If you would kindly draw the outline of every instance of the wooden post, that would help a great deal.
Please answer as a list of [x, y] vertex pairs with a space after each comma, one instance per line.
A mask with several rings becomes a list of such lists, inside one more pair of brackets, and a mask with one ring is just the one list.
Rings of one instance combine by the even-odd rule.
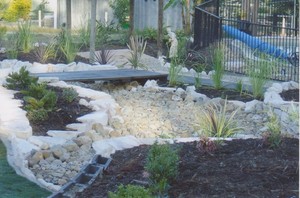
[[90, 28], [91, 26], [90, 33], [90, 48], [89, 61], [90, 63], [94, 63], [95, 47], [96, 30], [96, 12], [97, 0], [91, 0], [91, 15]]
[[130, 11], [130, 17], [129, 15], [130, 19], [130, 30], [129, 35], [132, 36], [134, 32], [134, 14], [135, 0], [130, 0], [130, 9], [129, 7]]
[[67, 29], [71, 29], [72, 26], [71, 25], [72, 21], [71, 23], [71, 12], [72, 14], [71, 7], [71, 0], [66, 0], [66, 12], [67, 10], [66, 17], [66, 21], [67, 19], [66, 24]]
[[163, 46], [162, 47], [163, 39], [163, 14], [164, 0], [159, 0], [158, 3], [158, 26], [157, 43], [158, 50], [157, 55], [158, 57], [162, 56], [162, 52]]

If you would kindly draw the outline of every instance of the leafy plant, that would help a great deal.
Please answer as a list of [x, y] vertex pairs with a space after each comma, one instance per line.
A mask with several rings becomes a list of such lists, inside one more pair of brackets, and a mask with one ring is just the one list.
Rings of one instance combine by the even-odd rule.
[[27, 71], [25, 67], [20, 67], [22, 68], [18, 71], [20, 72], [14, 72], [8, 75], [8, 76], [6, 79], [7, 85], [6, 83], [7, 88], [17, 90], [27, 90], [32, 83], [36, 83], [38, 79], [38, 78], [30, 76], [28, 71]]
[[111, 51], [106, 49], [103, 47], [99, 50], [101, 51], [96, 51], [94, 54], [94, 62], [97, 62], [102, 65], [107, 64], [109, 63], [112, 58], [113, 55], [112, 55]]
[[31, 0], [11, 0], [7, 9], [4, 13], [4, 14], [3, 18], [8, 21], [16, 21], [21, 18], [22, 19], [26, 20], [29, 19], [29, 15], [31, 10], [32, 2]]
[[197, 117], [198, 123], [196, 124], [196, 128], [200, 129], [200, 130], [203, 134], [203, 135], [219, 137], [229, 137], [233, 135], [238, 131], [242, 129], [241, 127], [237, 127], [235, 121], [234, 122], [234, 117], [239, 109], [236, 110], [232, 112], [228, 115], [226, 115], [227, 111], [227, 100], [226, 98], [224, 105], [224, 106], [219, 105], [218, 107], [216, 104], [209, 105], [203, 110], [201, 112]]
[[177, 58], [173, 58], [170, 65], [168, 79], [169, 77], [169, 86], [178, 86], [176, 85], [180, 84], [180, 72], [182, 68], [178, 62], [178, 59]]
[[83, 46], [89, 46], [90, 44], [90, 24], [86, 25], [87, 26], [83, 25], [81, 26], [83, 27], [81, 27], [77, 30], [80, 42], [82, 45]]
[[216, 143], [208, 138], [209, 137], [204, 136], [203, 137], [202, 136], [197, 144], [197, 149], [202, 153], [206, 153], [210, 154], [216, 150], [217, 148], [217, 147]]
[[262, 58], [262, 59], [258, 61], [252, 60], [247, 60], [248, 67], [247, 71], [247, 75], [248, 75], [250, 79], [250, 83], [252, 87], [252, 93], [254, 98], [259, 99], [263, 98], [264, 91], [264, 87], [266, 84], [268, 80], [268, 79], [271, 75], [273, 68], [273, 61], [270, 61]]
[[0, 43], [2, 41], [4, 37], [7, 32], [7, 28], [3, 26], [4, 27], [0, 26]]
[[47, 120], [49, 118], [48, 115], [48, 111], [42, 108], [38, 108], [40, 109], [31, 110], [27, 112], [27, 116], [29, 120], [35, 123], [41, 122]]
[[46, 63], [47, 61], [48, 60], [55, 57], [55, 53], [54, 44], [52, 43], [48, 44], [38, 43], [38, 46], [35, 47], [33, 51], [34, 56], [35, 56], [40, 63]]
[[56, 105], [57, 100], [57, 96], [55, 92], [54, 91], [46, 90], [42, 98], [36, 98], [29, 96], [25, 96], [24, 99], [25, 100], [27, 104], [26, 103], [25, 109], [30, 110], [28, 111], [40, 109], [42, 108], [48, 111], [53, 111], [53, 110]]
[[155, 41], [157, 38], [157, 30], [153, 28], [145, 28], [142, 30], [137, 30], [136, 33], [138, 36], [142, 37], [146, 40], [150, 40]]
[[295, 106], [293, 102], [291, 104], [291, 108], [289, 112], [289, 118], [293, 121], [297, 123], [299, 123], [299, 106]]
[[221, 89], [222, 87], [222, 80], [224, 73], [224, 52], [222, 47], [220, 46], [216, 48], [215, 48], [213, 52], [213, 57], [212, 61], [213, 65], [214, 73], [212, 74], [212, 78], [214, 86], [217, 89]]
[[46, 93], [47, 92], [46, 85], [45, 83], [31, 83], [31, 84], [28, 88], [27, 90], [21, 90], [21, 93], [27, 96], [33, 97], [39, 99], [41, 99]]
[[145, 187], [133, 185], [128, 184], [130, 185], [123, 186], [123, 185], [118, 186], [118, 189], [116, 193], [109, 192], [108, 195], [109, 198], [152, 198], [155, 196], [152, 196], [149, 190], [144, 188]]
[[153, 189], [159, 190], [159, 193], [164, 195], [167, 189], [168, 183], [176, 177], [178, 173], [178, 163], [179, 159], [178, 155], [177, 150], [175, 150], [168, 144], [159, 145], [156, 141], [156, 143], [152, 145], [149, 152], [147, 157], [147, 161], [145, 167], [146, 171], [148, 172], [150, 176], [149, 177], [153, 185]]
[[25, 21], [23, 22], [19, 22], [18, 25], [18, 30], [17, 34], [18, 36], [17, 41], [17, 45], [19, 49], [26, 53], [30, 52], [30, 51], [32, 48], [32, 37], [31, 26], [31, 22], [29, 21]]
[[73, 88], [64, 88], [62, 94], [62, 98], [69, 103], [73, 102], [78, 96], [79, 95], [75, 89]]
[[136, 69], [140, 67], [144, 67], [146, 66], [141, 63], [141, 58], [144, 53], [147, 43], [143, 38], [136, 36], [131, 36], [129, 40], [130, 40], [129, 44], [127, 44], [127, 45], [130, 50], [131, 57], [128, 58], [129, 63], [131, 64], [134, 69]]
[[107, 43], [109, 38], [110, 30], [103, 22], [99, 21], [97, 21], [96, 32], [96, 41], [97, 45], [100, 45], [101, 46]]
[[273, 111], [269, 111], [269, 119], [267, 124], [268, 130], [264, 137], [265, 144], [266, 144], [272, 148], [276, 148], [280, 146], [281, 142], [281, 127], [280, 122], [277, 117], [275, 113]]
[[74, 61], [78, 51], [79, 51], [80, 47], [79, 45], [75, 44], [72, 35], [70, 31], [63, 28], [60, 33], [56, 38], [56, 42], [58, 46], [60, 51], [63, 53], [67, 63], [70, 63]]
[[114, 15], [118, 20], [120, 24], [124, 24], [128, 21], [129, 13], [129, 0], [110, 0], [109, 3], [110, 6], [113, 10]]

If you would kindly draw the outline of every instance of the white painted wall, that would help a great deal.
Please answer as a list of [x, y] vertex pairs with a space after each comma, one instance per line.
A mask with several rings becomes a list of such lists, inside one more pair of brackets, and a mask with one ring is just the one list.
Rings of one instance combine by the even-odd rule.
[[[158, 13], [158, 0], [146, 0], [148, 1], [142, 0], [135, 0], [135, 24], [134, 24], [136, 29], [143, 29], [149, 27], [151, 27], [157, 29]], [[170, 26], [172, 30], [181, 29], [182, 29], [181, 7], [182, 6], [178, 5], [174, 7], [169, 7], [168, 9], [164, 11], [164, 26]], [[168, 0], [164, 0], [164, 4], [165, 4], [169, 1]]]

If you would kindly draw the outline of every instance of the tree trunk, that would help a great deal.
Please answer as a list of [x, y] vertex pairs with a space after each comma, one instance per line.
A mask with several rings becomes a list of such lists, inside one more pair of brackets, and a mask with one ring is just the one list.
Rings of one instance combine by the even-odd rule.
[[95, 46], [96, 30], [96, 10], [97, 0], [92, 0], [91, 3], [91, 12], [90, 31], [90, 47], [89, 62], [92, 63], [94, 62], [95, 50]]
[[190, 13], [190, 0], [186, 0], [185, 11], [185, 31], [186, 35], [190, 35], [191, 33], [191, 28]]
[[67, 11], [66, 16], [66, 25], [67, 29], [71, 29], [71, 12], [72, 14], [71, 7], [71, 0], [66, 0], [66, 13]]
[[132, 36], [134, 32], [134, 6], [135, 2], [134, 1], [136, 0], [130, 0], [130, 9], [129, 7], [130, 11], [130, 17], [129, 15], [130, 19], [130, 30], [129, 35]]
[[182, 21], [182, 26], [185, 32], [186, 28], [185, 15], [184, 11], [185, 13], [184, 9], [185, 11], [183, 3], [181, 3], [182, 7], [181, 9]]
[[164, 0], [159, 0], [158, 3], [158, 26], [157, 43], [158, 50], [157, 54], [158, 58], [160, 56], [162, 56], [162, 52], [163, 48], [162, 43], [163, 45], [163, 8]]

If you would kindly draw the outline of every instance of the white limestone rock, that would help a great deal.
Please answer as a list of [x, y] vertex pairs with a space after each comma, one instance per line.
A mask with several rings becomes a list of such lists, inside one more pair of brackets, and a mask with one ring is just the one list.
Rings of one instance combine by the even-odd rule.
[[271, 87], [267, 89], [267, 92], [272, 92], [272, 91], [277, 93], [281, 93], [283, 90], [282, 85], [279, 83], [273, 83]]
[[33, 136], [27, 140], [32, 143], [37, 145], [41, 145], [43, 144], [48, 145], [48, 148], [50, 148], [56, 145], [62, 145], [66, 143], [67, 141], [67, 139], [59, 137], [40, 136]]
[[50, 136], [53, 137], [58, 137], [63, 138], [69, 140], [73, 138], [78, 137], [82, 132], [75, 131], [71, 131], [57, 130], [50, 130], [46, 133]]
[[91, 125], [88, 123], [74, 123], [66, 125], [66, 128], [80, 132], [86, 132], [90, 130], [91, 129]]
[[284, 101], [278, 93], [279, 92], [271, 91], [267, 91], [266, 93], [265, 91], [264, 98], [264, 103], [267, 104], [271, 103], [274, 104], [280, 104], [284, 103]]
[[32, 136], [28, 138], [27, 141], [39, 147], [39, 148], [44, 150], [49, 149], [49, 144], [43, 141], [38, 137], [40, 136]]
[[43, 64], [35, 62], [34, 62], [30, 68], [29, 66], [27, 70], [31, 73], [45, 73], [49, 71], [48, 66], [48, 64]]
[[120, 137], [108, 139], [97, 141], [92, 144], [93, 149], [96, 151], [96, 154], [100, 154], [105, 157], [109, 157], [112, 154], [117, 150], [121, 150], [123, 149], [135, 147], [140, 145], [140, 141], [136, 138], [133, 136], [123, 136], [125, 137]]
[[259, 100], [253, 100], [249, 102], [246, 102], [245, 105], [245, 112], [250, 112], [254, 110], [256, 105], [262, 102], [258, 101]]
[[158, 86], [159, 87], [157, 83], [157, 81], [153, 80], [147, 80], [145, 84], [144, 83], [144, 88], [149, 89], [158, 90]]
[[108, 123], [108, 117], [107, 113], [103, 112], [95, 112], [88, 114], [80, 117], [76, 119], [79, 121], [85, 123], [99, 123], [103, 125], [104, 126], [106, 126]]

